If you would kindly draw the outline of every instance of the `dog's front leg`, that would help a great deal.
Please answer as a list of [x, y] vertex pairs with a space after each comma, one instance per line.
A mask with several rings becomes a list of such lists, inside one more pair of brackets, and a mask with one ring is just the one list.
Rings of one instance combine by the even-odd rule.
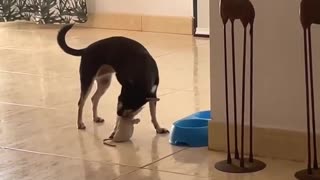
[[109, 139], [113, 139], [116, 132], [118, 128], [120, 121], [119, 123], [120, 119], [119, 118], [121, 117], [117, 117], [117, 120], [115, 124], [114, 129], [110, 136], [109, 135]]
[[156, 100], [153, 100], [149, 101], [149, 106], [150, 110], [151, 120], [155, 129], [157, 130], [155, 131], [159, 134], [163, 134], [168, 133], [170, 132], [166, 129], [164, 128], [161, 128], [157, 120], [156, 113], [156, 105], [157, 101]]

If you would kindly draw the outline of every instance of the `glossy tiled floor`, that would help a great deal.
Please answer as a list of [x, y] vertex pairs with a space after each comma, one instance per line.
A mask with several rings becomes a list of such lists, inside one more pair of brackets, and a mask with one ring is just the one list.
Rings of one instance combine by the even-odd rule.
[[[0, 24], [0, 157], [0, 180], [7, 180], [74, 180], [85, 179], [89, 180], [112, 179], [131, 180], [166, 180], [183, 178], [187, 180], [205, 179], [232, 180], [236, 179], [251, 180], [280, 180], [293, 179], [293, 173], [297, 170], [304, 167], [304, 163], [298, 163], [278, 160], [262, 159], [268, 163], [268, 167], [264, 171], [252, 174], [237, 175], [221, 173], [214, 169], [214, 163], [225, 158], [224, 154], [209, 151], [205, 148], [182, 148], [169, 145], [168, 140], [168, 135], [156, 135], [150, 122], [147, 106], [140, 115], [142, 121], [137, 127], [131, 142], [119, 144], [116, 148], [104, 146], [101, 140], [109, 135], [115, 121], [115, 106], [120, 87], [117, 82], [113, 81], [112, 85], [101, 101], [99, 110], [102, 117], [106, 119], [106, 123], [98, 125], [92, 122], [91, 104], [88, 100], [85, 109], [85, 122], [88, 128], [84, 131], [79, 131], [76, 126], [76, 111], [79, 92], [79, 78], [78, 73], [79, 59], [63, 53], [58, 47], [55, 40], [58, 26], [49, 26], [9, 23], [11, 24]], [[156, 59], [160, 70], [161, 78], [159, 93], [161, 100], [158, 107], [158, 117], [162, 126], [169, 128], [175, 120], [200, 110], [209, 109], [209, 39], [194, 38], [190, 36], [123, 31], [74, 28], [68, 35], [67, 40], [72, 47], [81, 48], [98, 39], [116, 35], [123, 35], [137, 40], [145, 45]]]

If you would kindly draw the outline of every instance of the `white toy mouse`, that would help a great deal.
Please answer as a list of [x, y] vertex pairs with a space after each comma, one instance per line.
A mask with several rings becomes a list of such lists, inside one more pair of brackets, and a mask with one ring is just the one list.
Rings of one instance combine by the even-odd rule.
[[113, 146], [113, 147], [117, 146], [106, 141], [118, 142], [122, 142], [129, 141], [133, 134], [134, 130], [134, 124], [137, 124], [141, 121], [138, 118], [130, 120], [131, 119], [124, 119], [118, 116], [115, 128], [113, 132], [110, 136], [109, 138], [103, 140], [103, 143], [106, 145]]

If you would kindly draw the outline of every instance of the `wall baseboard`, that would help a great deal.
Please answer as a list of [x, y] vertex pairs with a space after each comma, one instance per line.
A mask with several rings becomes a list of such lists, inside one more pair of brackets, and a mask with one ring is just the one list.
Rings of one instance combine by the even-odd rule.
[[[254, 148], [254, 154], [259, 157], [265, 157], [272, 158], [289, 160], [302, 162], [306, 160], [307, 151], [306, 146], [306, 133], [301, 131], [297, 131], [286, 129], [279, 129], [264, 127], [253, 127], [254, 139], [253, 138]], [[209, 148], [210, 150], [226, 152], [226, 126], [225, 122], [221, 122], [212, 120], [209, 124]], [[248, 155], [249, 151], [249, 143], [248, 141], [249, 137], [248, 133], [249, 129], [248, 125], [245, 125], [245, 154]], [[230, 134], [231, 150], [234, 154], [234, 135], [233, 131], [234, 127], [231, 123], [230, 126]], [[317, 137], [318, 148], [320, 148], [320, 134], [318, 134]], [[239, 147], [240, 149], [240, 127], [238, 126], [239, 134], [238, 133], [239, 140], [238, 138]]]
[[209, 28], [201, 28], [197, 27], [196, 30], [195, 35], [204, 36], [210, 37], [209, 36], [210, 32]]
[[88, 14], [88, 22], [79, 24], [79, 26], [94, 28], [119, 29], [128, 30], [132, 30], [141, 31], [141, 17], [140, 15], [126, 14], [118, 14], [108, 13], [106, 14]]
[[147, 15], [129, 14], [107, 13], [105, 14], [88, 14], [88, 22], [78, 25], [83, 27], [102, 28], [110, 29], [129, 30], [153, 32], [167, 33], [193, 35], [193, 17], [188, 17], [166, 16], [157, 16]]

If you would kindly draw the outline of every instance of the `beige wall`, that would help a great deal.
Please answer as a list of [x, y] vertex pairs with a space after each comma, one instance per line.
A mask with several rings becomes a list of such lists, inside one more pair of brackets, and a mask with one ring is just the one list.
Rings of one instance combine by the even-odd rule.
[[87, 2], [89, 17], [87, 22], [82, 26], [89, 27], [115, 29], [131, 30], [166, 33], [187, 34], [191, 35], [193, 32], [193, 15], [192, 6], [193, 8], [192, 0], [118, 0], [88, 0]]
[[169, 16], [182, 16], [189, 17], [193, 15], [192, 6], [193, 8], [192, 0], [87, 0], [89, 13], [116, 13], [135, 14], [139, 14]]
[[[303, 41], [302, 30], [299, 20], [299, 0], [270, 0], [266, 1], [256, 0], [252, 0], [256, 10], [254, 57], [255, 77], [255, 91], [254, 95], [255, 109], [254, 117], [257, 126], [277, 128], [287, 128], [291, 130], [306, 131], [305, 114], [304, 65], [303, 54]], [[223, 52], [223, 28], [219, 13], [219, 4], [218, 0], [211, 0], [210, 8], [211, 12], [211, 23], [210, 27], [211, 33], [211, 86], [212, 84], [211, 97], [212, 107], [214, 115], [214, 121], [224, 121], [225, 115], [224, 75]], [[319, 27], [314, 26], [313, 29], [314, 64], [316, 68], [315, 75], [316, 99], [320, 101], [320, 66], [320, 31]], [[236, 34], [237, 56], [238, 92], [238, 113], [241, 109], [240, 102], [241, 85], [242, 41], [243, 32], [239, 22], [237, 22]], [[320, 117], [319, 110], [319, 102], [316, 105], [317, 116]], [[320, 127], [320, 122], [318, 118], [317, 126]], [[228, 47], [231, 54], [231, 47], [229, 43]], [[229, 63], [232, 59], [229, 55]], [[229, 87], [232, 85], [230, 80]], [[230, 62], [228, 67], [231, 68]]]

